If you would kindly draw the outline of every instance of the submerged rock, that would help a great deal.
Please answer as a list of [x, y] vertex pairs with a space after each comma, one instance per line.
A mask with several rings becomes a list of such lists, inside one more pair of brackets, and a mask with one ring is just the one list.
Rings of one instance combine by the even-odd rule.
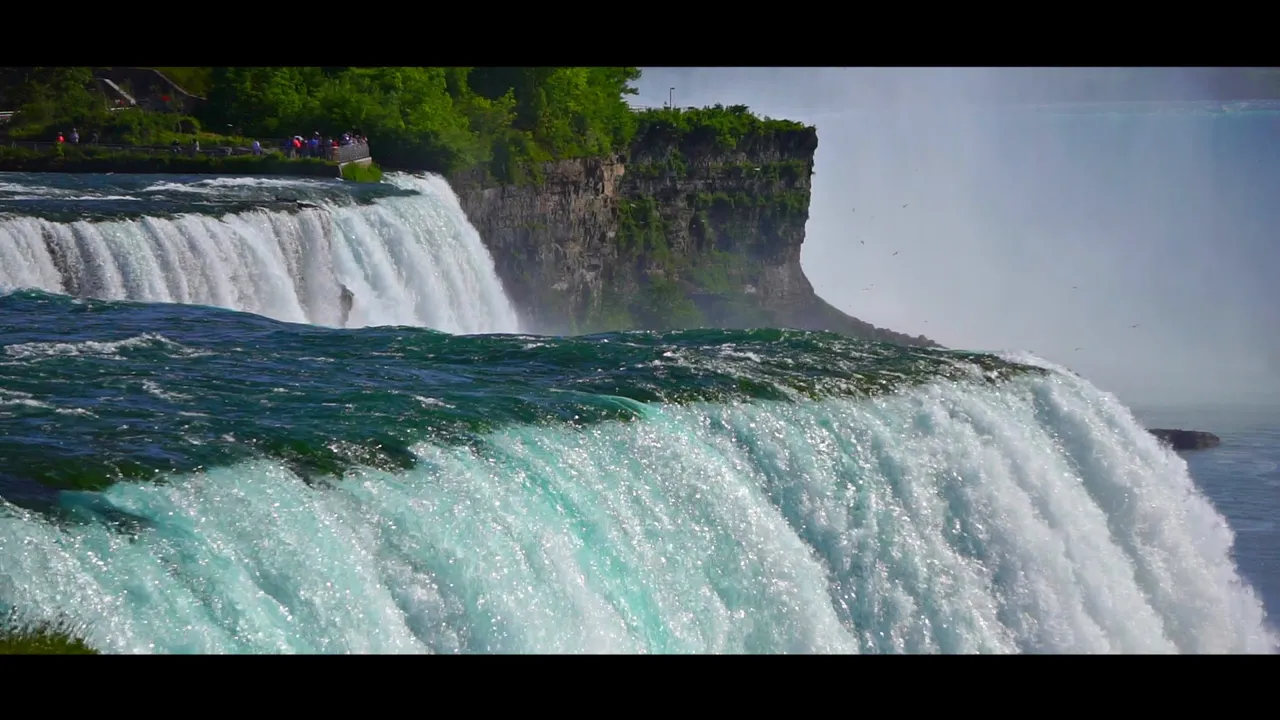
[[1176, 451], [1208, 449], [1220, 445], [1221, 439], [1217, 436], [1209, 432], [1175, 429], [1148, 429], [1148, 431]]

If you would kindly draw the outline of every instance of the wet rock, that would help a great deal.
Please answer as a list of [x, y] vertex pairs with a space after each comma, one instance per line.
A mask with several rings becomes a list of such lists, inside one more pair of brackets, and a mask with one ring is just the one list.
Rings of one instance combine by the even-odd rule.
[[1216, 447], [1221, 444], [1221, 438], [1209, 432], [1175, 429], [1147, 429], [1151, 434], [1177, 451], [1201, 450]]

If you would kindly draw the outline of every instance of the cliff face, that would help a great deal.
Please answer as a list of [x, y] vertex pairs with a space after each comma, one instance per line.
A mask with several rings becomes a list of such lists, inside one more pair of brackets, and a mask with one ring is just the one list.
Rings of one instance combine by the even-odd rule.
[[542, 181], [518, 186], [491, 186], [473, 175], [451, 179], [463, 208], [494, 256], [496, 269], [527, 327], [542, 333], [579, 333], [632, 328], [727, 327], [782, 327], [833, 331], [865, 338], [920, 345], [932, 343], [874, 327], [842, 313], [817, 297], [800, 267], [800, 253], [808, 211], [817, 131], [809, 129], [748, 136], [731, 145], [706, 136], [664, 137], [654, 132], [636, 139], [628, 156], [555, 162], [542, 166]]
[[555, 162], [542, 167], [543, 179], [539, 184], [489, 186], [472, 176], [450, 179], [464, 210], [494, 257], [496, 270], [524, 325], [537, 332], [564, 333], [577, 331], [617, 265], [619, 253], [614, 240], [617, 234], [619, 181], [626, 168], [621, 158], [590, 159]]

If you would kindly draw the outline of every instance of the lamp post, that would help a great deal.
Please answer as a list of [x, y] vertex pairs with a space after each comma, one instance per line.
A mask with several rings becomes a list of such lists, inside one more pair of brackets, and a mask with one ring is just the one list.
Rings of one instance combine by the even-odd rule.
[[668, 107], [674, 110], [673, 97], [674, 87], [669, 87], [669, 98]]

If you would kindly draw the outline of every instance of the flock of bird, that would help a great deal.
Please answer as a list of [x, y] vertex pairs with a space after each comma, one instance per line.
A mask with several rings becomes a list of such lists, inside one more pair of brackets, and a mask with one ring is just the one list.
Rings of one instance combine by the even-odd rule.
[[[874, 287], [874, 283], [861, 289], [863, 291], [871, 291]], [[1138, 328], [1140, 324], [1130, 325], [1130, 329], [1134, 329]], [[1082, 347], [1076, 347], [1073, 351], [1079, 351], [1083, 349]], [[894, 251], [890, 257], [898, 255], [898, 251]], [[859, 240], [860, 244], [865, 245], [865, 240]], [[908, 207], [909, 203], [901, 206], [904, 209]], [[1078, 286], [1072, 286], [1071, 289], [1074, 290], [1078, 289]], [[922, 324], [928, 324], [928, 320], [924, 320]], [[871, 214], [870, 219], [874, 220], [875, 216]], [[856, 208], [852, 208], [852, 212], [856, 212]]]

